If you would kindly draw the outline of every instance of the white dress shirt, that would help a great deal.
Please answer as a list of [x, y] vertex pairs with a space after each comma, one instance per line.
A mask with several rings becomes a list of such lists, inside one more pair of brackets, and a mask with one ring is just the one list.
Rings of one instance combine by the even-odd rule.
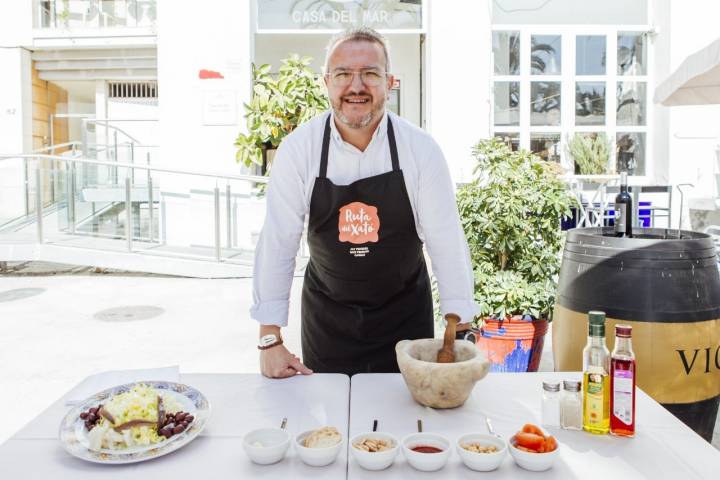
[[[327, 177], [337, 185], [347, 185], [357, 180], [392, 171], [392, 166], [387, 133], [387, 117], [392, 118], [401, 168], [414, 216], [418, 236], [424, 243], [431, 260], [433, 272], [437, 280], [442, 314], [454, 313], [460, 316], [462, 323], [471, 321], [480, 309], [473, 300], [474, 280], [466, 238], [460, 224], [453, 185], [445, 159], [437, 143], [423, 130], [389, 111], [384, 116], [364, 152], [343, 140], [332, 118]], [[255, 255], [251, 316], [261, 324], [286, 326], [288, 321], [289, 299], [297, 251], [308, 213], [315, 179], [319, 174], [322, 143], [326, 113], [299, 127], [282, 141], [274, 158], [267, 193], [267, 212]]]

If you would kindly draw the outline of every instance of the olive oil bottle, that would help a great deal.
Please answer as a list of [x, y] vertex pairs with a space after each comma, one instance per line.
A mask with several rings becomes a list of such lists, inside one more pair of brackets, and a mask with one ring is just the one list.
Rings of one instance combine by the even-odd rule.
[[588, 339], [587, 344], [583, 351], [583, 429], [594, 434], [608, 434], [610, 424], [610, 354], [605, 342], [605, 312], [591, 311], [588, 314]]

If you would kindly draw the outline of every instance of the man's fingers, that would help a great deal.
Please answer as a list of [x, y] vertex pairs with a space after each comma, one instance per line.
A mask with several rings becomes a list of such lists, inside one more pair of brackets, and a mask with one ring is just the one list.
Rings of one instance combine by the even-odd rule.
[[297, 373], [296, 369], [292, 367], [288, 367], [278, 372], [275, 376], [275, 378], [286, 378], [291, 377], [296, 375]]
[[294, 357], [292, 361], [290, 363], [290, 367], [291, 367], [299, 372], [304, 375], [309, 375], [313, 373], [313, 371], [305, 366], [300, 360], [299, 358], [295, 357]]

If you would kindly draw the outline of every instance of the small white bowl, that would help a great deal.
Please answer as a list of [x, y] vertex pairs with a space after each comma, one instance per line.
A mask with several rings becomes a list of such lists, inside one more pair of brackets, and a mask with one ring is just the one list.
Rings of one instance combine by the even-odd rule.
[[[496, 470], [502, 463], [507, 453], [507, 447], [505, 441], [493, 435], [481, 434], [468, 434], [459, 438], [456, 445], [457, 451], [463, 462], [471, 470], [484, 472]], [[461, 445], [471, 443], [478, 443], [484, 446], [495, 446], [498, 450], [497, 452], [487, 453], [482, 453], [474, 452], [464, 449]]]
[[[451, 452], [450, 443], [446, 438], [438, 434], [426, 433], [415, 433], [405, 437], [402, 442], [402, 447], [403, 453], [411, 466], [418, 470], [427, 472], [441, 470], [447, 462]], [[430, 446], [439, 448], [443, 451], [436, 453], [422, 453], [411, 450], [418, 446]]]
[[551, 452], [543, 453], [534, 453], [526, 452], [515, 447], [515, 435], [508, 440], [510, 454], [519, 466], [527, 470], [539, 472], [547, 470], [551, 468], [560, 450], [560, 443], [558, 442], [557, 448]]
[[[350, 450], [353, 456], [360, 466], [364, 469], [374, 471], [386, 469], [392, 465], [399, 451], [399, 442], [395, 437], [387, 433], [377, 432], [370, 432], [357, 435], [350, 440]], [[358, 449], [354, 445], [366, 439], [375, 439], [384, 440], [390, 443], [392, 447], [390, 449], [379, 452], [370, 452]]]
[[251, 460], [255, 463], [263, 465], [267, 465], [276, 463], [282, 460], [285, 456], [290, 444], [290, 435], [286, 430], [275, 428], [266, 428], [252, 431], [245, 435], [243, 439], [243, 448]]
[[300, 458], [305, 464], [319, 467], [329, 465], [335, 461], [344, 443], [343, 439], [334, 446], [322, 448], [315, 448], [305, 447], [303, 444], [306, 436], [307, 436], [316, 430], [310, 430], [302, 433], [297, 436], [294, 444]]

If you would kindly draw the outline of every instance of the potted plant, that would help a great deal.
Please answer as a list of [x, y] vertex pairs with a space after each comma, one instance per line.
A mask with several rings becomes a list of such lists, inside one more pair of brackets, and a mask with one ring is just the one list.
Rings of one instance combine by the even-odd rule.
[[468, 241], [475, 280], [475, 298], [481, 307], [480, 320], [475, 322], [477, 346], [487, 352], [493, 371], [537, 371], [549, 319], [554, 303], [563, 237], [560, 227], [561, 218], [569, 216], [575, 200], [559, 176], [560, 172], [558, 164], [543, 161], [532, 153], [524, 150], [513, 151], [498, 139], [481, 140], [472, 151], [477, 161], [472, 182], [458, 188], [457, 201], [462, 225]]
[[293, 55], [284, 59], [277, 75], [271, 75], [271, 65], [265, 64], [259, 67], [253, 66], [253, 96], [249, 104], [244, 104], [247, 122], [247, 133], [240, 133], [234, 144], [237, 148], [236, 160], [249, 167], [255, 164], [260, 166], [263, 175], [268, 174], [272, 161], [273, 153], [284, 137], [301, 124], [329, 108], [329, 103], [324, 85], [320, 76], [309, 67], [312, 58]]
[[573, 160], [575, 165], [574, 172], [581, 175], [600, 175], [607, 174], [609, 170], [610, 146], [610, 142], [606, 134], [602, 132], [596, 133], [576, 133], [572, 136], [568, 136], [567, 145], [567, 153]]

